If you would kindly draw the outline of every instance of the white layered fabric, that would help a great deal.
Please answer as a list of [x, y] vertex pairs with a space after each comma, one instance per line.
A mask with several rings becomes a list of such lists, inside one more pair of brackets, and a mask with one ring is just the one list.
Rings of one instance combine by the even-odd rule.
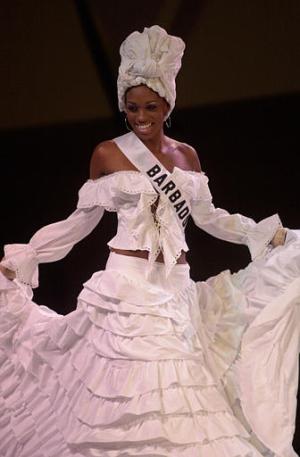
[[[0, 274], [0, 455], [4, 457], [123, 457], [127, 456], [222, 457], [296, 457], [291, 445], [294, 429], [297, 381], [297, 363], [299, 347], [300, 261], [299, 233], [290, 231], [285, 246], [271, 250], [268, 245], [280, 223], [278, 215], [258, 223], [239, 215], [232, 215], [213, 206], [205, 175], [175, 168], [176, 179], [189, 197], [195, 223], [213, 235], [234, 242], [247, 244], [254, 259], [246, 269], [232, 275], [227, 271], [205, 282], [195, 283], [190, 279], [188, 265], [174, 265], [181, 250], [187, 250], [183, 232], [169, 204], [159, 200], [154, 219], [151, 207], [158, 197], [147, 179], [138, 172], [119, 172], [87, 183], [81, 188], [77, 210], [67, 220], [45, 227], [35, 234], [28, 245], [10, 245], [5, 247], [5, 266], [16, 271], [17, 280], [10, 282]], [[58, 260], [69, 252], [73, 245], [89, 233], [101, 219], [104, 209], [118, 212], [118, 232], [109, 245], [117, 248], [149, 250], [150, 255], [160, 250], [164, 253], [166, 264], [113, 254], [109, 258], [105, 271], [96, 272], [79, 293], [77, 310], [64, 317], [33, 303], [30, 286], [38, 285], [37, 263]]]

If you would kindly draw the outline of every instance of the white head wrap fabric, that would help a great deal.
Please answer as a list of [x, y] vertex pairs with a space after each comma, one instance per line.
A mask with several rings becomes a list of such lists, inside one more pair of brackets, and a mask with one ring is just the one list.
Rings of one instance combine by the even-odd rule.
[[132, 33], [125, 39], [120, 48], [121, 62], [119, 69], [119, 74], [117, 83], [118, 87], [118, 93], [119, 107], [120, 111], [124, 111], [125, 107], [125, 103], [124, 96], [127, 89], [134, 86], [144, 84], [157, 93], [167, 101], [170, 107], [167, 117], [173, 109], [175, 104], [176, 92], [175, 78], [181, 66], [181, 59], [185, 48], [185, 44], [181, 38], [169, 35], [164, 29], [156, 25], [149, 28], [145, 28], [142, 33], [136, 31]]

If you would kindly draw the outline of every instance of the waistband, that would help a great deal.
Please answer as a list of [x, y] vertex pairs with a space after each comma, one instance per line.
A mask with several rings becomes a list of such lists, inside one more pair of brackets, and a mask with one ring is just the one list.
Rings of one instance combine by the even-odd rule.
[[109, 255], [106, 265], [106, 270], [113, 270], [121, 272], [127, 276], [132, 277], [135, 281], [139, 279], [153, 284], [154, 285], [166, 288], [177, 289], [186, 285], [187, 281], [190, 281], [190, 267], [187, 263], [183, 264], [176, 264], [167, 278], [165, 274], [165, 265], [160, 262], [155, 262], [153, 266], [149, 270], [149, 263], [147, 259], [119, 254], [112, 252]]
[[[133, 267], [139, 267], [137, 268], [147, 269], [149, 264], [148, 259], [141, 258], [139, 257], [129, 256], [117, 253], [111, 251], [108, 258], [106, 265], [106, 269], [113, 268], [118, 268], [118, 267], [122, 268], [123, 266], [128, 267], [132, 266]], [[188, 263], [182, 263], [174, 265], [174, 271], [188, 272], [190, 271], [190, 267]], [[158, 271], [164, 271], [165, 267], [164, 263], [160, 262], [155, 262], [152, 268]]]

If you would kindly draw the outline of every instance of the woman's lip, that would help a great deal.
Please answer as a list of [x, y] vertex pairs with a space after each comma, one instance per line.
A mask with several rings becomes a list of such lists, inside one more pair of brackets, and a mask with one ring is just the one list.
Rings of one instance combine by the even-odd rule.
[[152, 123], [149, 123], [145, 124], [136, 124], [136, 127], [139, 128], [144, 129], [142, 128], [146, 129], [151, 127], [152, 125]]
[[135, 124], [135, 126], [136, 130], [137, 130], [142, 133], [146, 133], [151, 130], [153, 124], [151, 123], [147, 123], [149, 124]]

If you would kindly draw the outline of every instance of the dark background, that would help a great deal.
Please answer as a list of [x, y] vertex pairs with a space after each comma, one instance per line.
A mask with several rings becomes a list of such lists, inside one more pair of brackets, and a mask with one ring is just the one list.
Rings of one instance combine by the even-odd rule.
[[[141, 1], [112, 1], [104, 7], [101, 1], [57, 0], [32, 1], [11, 0], [1, 3], [0, 30], [1, 73], [0, 138], [1, 243], [26, 243], [37, 229], [46, 224], [65, 218], [75, 208], [78, 189], [88, 177], [89, 160], [92, 150], [99, 141], [125, 133], [123, 118], [117, 111], [116, 84], [119, 45], [128, 33], [156, 23], [184, 39], [187, 47], [178, 81], [178, 104], [172, 116], [172, 126], [168, 134], [197, 148], [203, 169], [209, 177], [215, 205], [250, 216], [257, 221], [278, 211], [285, 227], [300, 228], [300, 215], [298, 209], [299, 163], [298, 158], [300, 150], [299, 129], [300, 74], [299, 67], [300, 40], [299, 33], [300, 5], [299, 1], [181, 1], [150, 1], [141, 6]], [[103, 268], [108, 254], [106, 244], [116, 230], [115, 214], [105, 214], [101, 223], [88, 238], [79, 243], [63, 261], [40, 266], [40, 288], [35, 291], [35, 300], [64, 314], [73, 310], [82, 284], [95, 270]], [[227, 268], [234, 272], [245, 266], [250, 259], [246, 248], [217, 240], [198, 230], [190, 223], [186, 231], [190, 248], [189, 259], [194, 280], [203, 280]], [[295, 436], [295, 449], [300, 451], [300, 425]]]

